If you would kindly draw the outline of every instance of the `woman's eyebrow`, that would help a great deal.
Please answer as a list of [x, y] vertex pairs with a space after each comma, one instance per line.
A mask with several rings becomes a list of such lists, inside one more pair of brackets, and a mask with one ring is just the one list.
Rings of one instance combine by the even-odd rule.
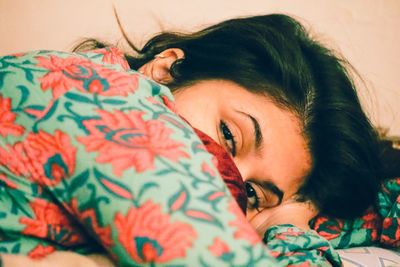
[[257, 119], [245, 112], [239, 111], [238, 112], [244, 115], [249, 118], [252, 122], [252, 124], [254, 129], [253, 134], [254, 132], [254, 137], [255, 143], [254, 143], [256, 151], [261, 149], [262, 144], [263, 140], [263, 136], [262, 134], [260, 125]]
[[249, 114], [246, 115], [251, 119], [251, 120], [253, 124], [254, 129], [255, 141], [255, 149], [258, 150], [261, 148], [261, 145], [263, 141], [263, 137], [260, 126], [258, 120], [254, 118], [254, 117]]

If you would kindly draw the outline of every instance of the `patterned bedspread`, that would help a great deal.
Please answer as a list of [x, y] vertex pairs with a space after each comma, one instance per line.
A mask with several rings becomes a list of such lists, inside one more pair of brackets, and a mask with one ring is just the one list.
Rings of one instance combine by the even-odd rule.
[[[49, 51], [40, 51], [0, 57], [0, 252], [26, 254], [32, 257], [41, 257], [56, 250], [72, 250], [80, 253], [107, 252], [119, 265], [129, 266], [162, 264], [166, 266], [219, 266], [223, 265], [252, 266], [341, 266], [340, 258], [328, 241], [311, 230], [305, 232], [291, 225], [279, 225], [269, 229], [262, 241], [247, 221], [240, 207], [232, 196], [233, 190], [225, 184], [218, 169], [215, 157], [209, 152], [196, 132], [173, 111], [173, 97], [168, 88], [159, 85], [130, 69], [120, 50], [110, 48], [78, 54]], [[378, 233], [381, 240], [398, 239], [398, 198], [396, 212], [389, 204], [383, 212], [390, 221], [383, 220], [383, 230]], [[325, 236], [334, 242], [345, 235], [333, 233], [333, 226], [321, 217], [315, 221], [315, 228], [324, 236], [322, 229], [327, 229]], [[368, 224], [362, 224], [363, 233], [376, 237]], [[393, 185], [398, 189], [398, 181], [386, 185], [390, 192]], [[355, 244], [353, 233], [350, 243]], [[380, 196], [385, 199], [391, 193]]]
[[341, 220], [321, 215], [312, 222], [312, 228], [316, 230], [319, 234], [329, 240], [335, 248], [346, 248], [358, 246], [380, 246], [388, 248], [400, 248], [400, 178], [394, 178], [383, 181], [375, 206], [370, 208], [362, 217], [352, 220]]

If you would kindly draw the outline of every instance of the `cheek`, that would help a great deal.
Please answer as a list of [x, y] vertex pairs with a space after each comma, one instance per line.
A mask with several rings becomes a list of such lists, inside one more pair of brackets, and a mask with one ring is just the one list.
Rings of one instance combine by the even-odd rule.
[[246, 213], [246, 218], [251, 224], [251, 222], [257, 214], [259, 212], [255, 209], [251, 209], [247, 208]]
[[209, 122], [208, 120], [206, 121], [202, 120], [204, 121], [199, 121], [198, 126], [195, 126], [195, 129], [196, 128], [203, 132], [213, 139], [214, 141], [220, 145], [221, 145], [219, 135], [217, 130], [216, 123], [215, 123], [210, 120]]
[[250, 211], [248, 208], [246, 217], [249, 222], [259, 235], [263, 238], [268, 225], [268, 220], [270, 219], [273, 209], [263, 209], [263, 210], [259, 212], [256, 210]]

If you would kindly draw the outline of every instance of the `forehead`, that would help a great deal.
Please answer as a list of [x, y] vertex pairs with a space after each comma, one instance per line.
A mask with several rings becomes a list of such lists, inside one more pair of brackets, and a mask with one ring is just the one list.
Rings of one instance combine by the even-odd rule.
[[301, 124], [298, 118], [290, 112], [279, 108], [270, 101], [270, 105], [264, 105], [264, 109], [259, 109], [259, 113], [265, 113], [260, 122], [261, 129], [264, 135], [264, 142], [263, 147], [258, 154], [258, 162], [257, 166], [263, 166], [256, 169], [256, 176], [272, 182], [285, 192], [286, 198], [297, 192], [305, 177], [308, 174], [311, 167], [311, 158], [304, 135], [302, 131]]
[[311, 167], [311, 156], [307, 147], [307, 143], [302, 131], [301, 124], [298, 118], [289, 112], [280, 109], [275, 104], [273, 107], [267, 108], [269, 117], [265, 116], [260, 124], [265, 136], [265, 141], [263, 149], [259, 152], [259, 162], [265, 167], [258, 170], [259, 175], [265, 174], [264, 178], [271, 181], [287, 193], [295, 193], [309, 171]]

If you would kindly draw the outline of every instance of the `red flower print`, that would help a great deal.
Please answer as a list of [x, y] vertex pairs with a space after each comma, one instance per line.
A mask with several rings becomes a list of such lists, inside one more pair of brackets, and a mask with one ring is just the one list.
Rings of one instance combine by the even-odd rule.
[[55, 247], [51, 246], [44, 246], [40, 244], [39, 244], [32, 250], [28, 253], [28, 256], [33, 259], [39, 259], [43, 258], [48, 255], [56, 251]]
[[16, 175], [23, 175], [32, 181], [41, 185], [52, 186], [57, 185], [62, 179], [66, 178], [74, 173], [75, 165], [76, 149], [70, 144], [69, 136], [58, 130], [52, 135], [41, 130], [37, 133], [29, 133], [25, 140], [16, 143], [12, 146], [7, 146], [8, 151], [0, 147], [0, 164], [8, 167], [8, 169]]
[[329, 222], [329, 225], [326, 225], [326, 228], [330, 230], [331, 236], [329, 237], [325, 237], [329, 240], [335, 238], [340, 235], [344, 227], [344, 221], [340, 219], [330, 219], [333, 220]]
[[205, 162], [203, 162], [201, 166], [202, 172], [212, 177], [216, 177], [214, 176], [216, 175], [213, 169]]
[[187, 249], [191, 248], [197, 235], [195, 231], [191, 225], [179, 222], [171, 222], [170, 215], [162, 213], [160, 205], [155, 204], [149, 200], [144, 204], [138, 208], [132, 207], [124, 217], [120, 212], [116, 214], [114, 222], [118, 232], [119, 240], [131, 257], [137, 264], [152, 263], [156, 263], [161, 264], [177, 258], [185, 257]]
[[383, 229], [387, 229], [392, 226], [393, 222], [392, 218], [385, 218], [383, 221]]
[[137, 111], [132, 111], [127, 114], [117, 110], [111, 113], [103, 110], [99, 110], [100, 119], [96, 119], [84, 121], [84, 125], [90, 133], [90, 136], [80, 137], [77, 139], [85, 145], [87, 151], [95, 151], [100, 152], [96, 160], [100, 163], [111, 163], [115, 176], [120, 176], [124, 170], [133, 167], [139, 172], [154, 168], [154, 161], [157, 156], [164, 157], [176, 162], [182, 157], [188, 157], [188, 154], [180, 149], [185, 145], [169, 138], [173, 131], [165, 126], [162, 122], [155, 120], [150, 120], [146, 121], [142, 119], [143, 112]]
[[84, 92], [89, 92], [107, 96], [125, 96], [129, 93], [133, 92], [137, 89], [138, 81], [137, 75], [113, 70], [102, 65], [96, 64], [85, 58], [75, 57], [62, 58], [52, 55], [49, 58], [45, 57], [37, 57], [38, 65], [39, 66], [49, 70], [50, 71], [40, 79], [42, 90], [46, 90], [51, 89], [53, 97], [56, 98], [73, 88], [77, 89]]
[[378, 227], [376, 226], [380, 224], [380, 218], [378, 214], [378, 213], [375, 212], [373, 208], [369, 208], [362, 217], [362, 219], [364, 222], [362, 226], [362, 228], [372, 229]]
[[319, 235], [327, 239], [327, 240], [331, 240], [337, 238], [341, 233], [344, 226], [344, 224], [343, 220], [337, 219], [331, 219], [326, 216], [322, 215], [319, 215], [315, 220], [312, 228], [316, 231], [317, 231]]
[[304, 232], [300, 231], [296, 231], [292, 228], [288, 228], [287, 231], [280, 233], [274, 235], [274, 239], [279, 240], [287, 240], [287, 237], [292, 236], [294, 236], [295, 237], [304, 235]]
[[154, 105], [161, 105], [160, 101], [154, 97], [152, 96], [150, 96], [145, 99], [150, 103]]
[[81, 222], [85, 223], [92, 228], [91, 230], [95, 233], [96, 237], [101, 240], [102, 245], [108, 248], [109, 248], [114, 245], [111, 236], [111, 230], [110, 226], [102, 227], [99, 225], [97, 217], [94, 209], [93, 208], [87, 209], [83, 211], [80, 211], [78, 207], [78, 203], [76, 199], [72, 199], [70, 207], [71, 208], [73, 213], [77, 215], [77, 216]]
[[3, 98], [1, 94], [0, 95], [0, 135], [4, 137], [8, 135], [21, 136], [24, 132], [24, 127], [15, 124], [16, 115], [11, 111], [11, 99], [7, 98]]
[[100, 65], [94, 65], [97, 76], [92, 77], [92, 79], [85, 81], [83, 84], [84, 91], [95, 92], [101, 95], [108, 96], [126, 96], [130, 93], [135, 92], [138, 86], [138, 75], [136, 74], [115, 71], [107, 68]]
[[213, 244], [208, 247], [208, 249], [214, 256], [219, 257], [220, 257], [230, 252], [228, 245], [219, 238], [218, 237], [214, 239]]
[[8, 178], [5, 174], [1, 173], [0, 173], [0, 185], [3, 184], [12, 189], [17, 189], [17, 185], [8, 179]]
[[380, 237], [380, 244], [385, 245], [393, 247], [400, 247], [400, 218], [385, 218], [383, 221], [383, 226], [382, 233]]
[[236, 227], [236, 231], [233, 236], [237, 239], [244, 239], [251, 243], [253, 245], [254, 245], [260, 242], [261, 240], [259, 236], [247, 220], [241, 209], [235, 201], [231, 201], [229, 204], [228, 210], [235, 215], [235, 219], [230, 222], [229, 223], [230, 226]]
[[90, 77], [91, 68], [90, 70], [91, 63], [88, 59], [84, 59], [76, 57], [61, 58], [53, 55], [52, 54], [49, 58], [40, 56], [36, 58], [38, 62], [38, 66], [42, 67], [49, 70], [47, 74], [40, 79], [41, 83], [41, 88], [44, 90], [51, 89], [54, 98], [57, 98], [61, 95], [68, 91], [73, 87], [78, 88], [82, 87], [82, 80], [72, 78], [77, 76], [84, 77]]
[[371, 230], [371, 234], [372, 241], [376, 241], [378, 238], [378, 230], [381, 226], [382, 225], [382, 221], [379, 215], [371, 208], [367, 210], [367, 211], [361, 219], [364, 221], [361, 227], [362, 228]]
[[312, 228], [317, 231], [327, 222], [328, 222], [328, 218], [325, 216], [320, 215], [315, 218], [313, 223]]
[[26, 225], [22, 233], [26, 235], [53, 240], [65, 245], [75, 245], [81, 243], [83, 238], [74, 228], [68, 218], [68, 216], [60, 207], [55, 204], [42, 199], [35, 199], [30, 205], [34, 214], [34, 218], [25, 217], [21, 217], [19, 221], [22, 224]]
[[152, 96], [147, 97], [146, 100], [150, 102], [151, 104], [158, 105], [162, 105], [166, 107], [171, 111], [174, 113], [177, 113], [176, 106], [175, 107], [175, 102], [171, 100], [166, 96], [165, 95], [161, 95], [162, 104], [157, 98], [156, 98]]
[[172, 101], [166, 96], [165, 95], [161, 96], [161, 97], [163, 101], [163, 102], [168, 109], [175, 113], [177, 112], [176, 106], [174, 101]]
[[99, 54], [103, 54], [103, 57], [102, 62], [109, 64], [117, 64], [121, 66], [124, 70], [128, 70], [131, 68], [130, 67], [122, 51], [115, 47], [110, 47], [108, 48], [98, 49], [91, 51], [91, 52]]
[[275, 250], [270, 250], [269, 252], [272, 257], [277, 258], [281, 256], [283, 254], [279, 251]]
[[287, 238], [285, 234], [286, 233], [281, 233], [274, 235], [274, 239], [277, 240], [286, 240]]

